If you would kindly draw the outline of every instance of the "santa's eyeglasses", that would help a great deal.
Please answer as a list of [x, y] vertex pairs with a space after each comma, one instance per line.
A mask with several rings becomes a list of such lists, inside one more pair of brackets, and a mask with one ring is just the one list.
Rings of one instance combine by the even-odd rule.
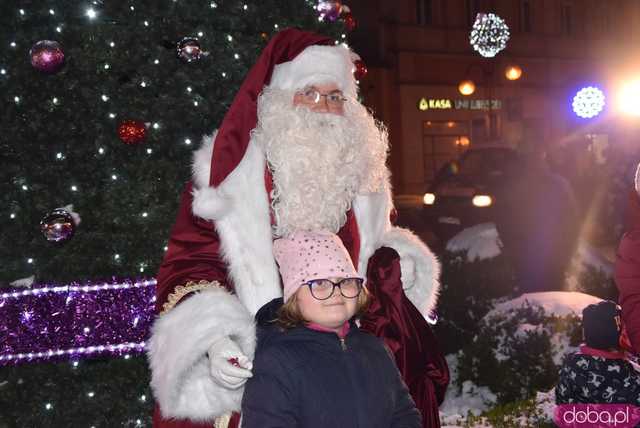
[[333, 296], [336, 287], [340, 289], [341, 295], [346, 298], [356, 298], [362, 291], [364, 279], [359, 278], [345, 278], [335, 283], [328, 279], [318, 279], [309, 281], [305, 283], [309, 288], [312, 296], [318, 300], [326, 300]]
[[303, 101], [308, 104], [318, 104], [324, 97], [329, 107], [337, 108], [342, 107], [344, 103], [348, 100], [341, 91], [337, 90], [331, 92], [327, 94], [320, 93], [317, 89], [313, 88], [307, 88], [297, 93], [297, 94], [301, 96]]

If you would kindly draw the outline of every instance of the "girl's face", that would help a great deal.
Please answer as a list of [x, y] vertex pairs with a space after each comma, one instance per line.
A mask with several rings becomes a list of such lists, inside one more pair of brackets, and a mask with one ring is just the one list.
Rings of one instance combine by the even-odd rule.
[[[318, 324], [326, 328], [332, 329], [338, 332], [346, 321], [352, 318], [356, 313], [358, 298], [345, 298], [341, 293], [338, 287], [335, 288], [332, 296], [325, 300], [317, 300], [311, 293], [309, 287], [305, 284], [296, 292], [298, 308], [305, 320]], [[334, 282], [339, 282], [342, 278], [328, 278]]]

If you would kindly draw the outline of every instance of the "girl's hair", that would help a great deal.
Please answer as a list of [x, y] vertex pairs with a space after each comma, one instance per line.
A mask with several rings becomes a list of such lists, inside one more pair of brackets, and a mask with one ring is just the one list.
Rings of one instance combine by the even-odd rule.
[[[277, 310], [277, 317], [274, 321], [283, 329], [290, 329], [305, 324], [309, 320], [305, 320], [298, 306], [297, 292], [291, 296], [292, 297]], [[367, 288], [363, 286], [360, 294], [356, 297], [357, 301], [355, 317], [361, 317], [366, 311], [370, 302], [370, 296]]]

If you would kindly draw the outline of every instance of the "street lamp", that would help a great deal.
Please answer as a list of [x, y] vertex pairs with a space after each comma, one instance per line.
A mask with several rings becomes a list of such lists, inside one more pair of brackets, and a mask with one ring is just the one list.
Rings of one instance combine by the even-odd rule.
[[465, 96], [472, 95], [475, 91], [476, 87], [473, 81], [471, 80], [465, 80], [459, 83], [458, 89], [461, 94]]
[[[489, 137], [494, 138], [495, 136], [494, 117], [492, 109], [492, 100], [494, 68], [494, 64], [493, 61], [488, 69], [476, 63], [470, 64], [465, 73], [466, 77], [474, 66], [481, 69], [484, 83], [487, 85], [488, 107], [489, 129]], [[469, 79], [465, 79], [459, 83], [458, 88], [459, 92], [464, 96], [472, 95], [475, 91], [476, 87], [475, 83]], [[505, 77], [509, 80], [514, 81], [519, 79], [522, 75], [522, 70], [519, 66], [511, 64], [505, 70]]]
[[514, 81], [519, 79], [522, 75], [522, 69], [517, 65], [509, 65], [505, 70], [505, 77], [509, 80]]
[[[508, 80], [513, 81], [520, 79], [523, 73], [522, 68], [517, 65], [510, 65], [505, 68], [505, 76]], [[458, 89], [461, 94], [465, 96], [471, 95], [475, 92], [476, 86], [474, 82], [470, 79], [466, 79], [459, 83]], [[492, 76], [493, 70], [489, 71], [482, 69], [483, 73], [487, 78], [488, 81]], [[474, 65], [472, 64], [468, 69], [466, 75]], [[491, 84], [490, 80], [488, 83]]]

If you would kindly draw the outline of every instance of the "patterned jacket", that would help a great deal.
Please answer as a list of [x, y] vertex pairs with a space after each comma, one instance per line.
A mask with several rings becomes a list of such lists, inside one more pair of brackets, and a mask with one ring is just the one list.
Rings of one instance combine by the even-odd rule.
[[561, 369], [559, 382], [555, 390], [556, 398], [556, 404], [579, 403], [611, 403], [640, 405], [640, 374], [635, 363], [629, 360], [624, 353], [602, 351], [582, 345], [579, 351], [566, 355]]

